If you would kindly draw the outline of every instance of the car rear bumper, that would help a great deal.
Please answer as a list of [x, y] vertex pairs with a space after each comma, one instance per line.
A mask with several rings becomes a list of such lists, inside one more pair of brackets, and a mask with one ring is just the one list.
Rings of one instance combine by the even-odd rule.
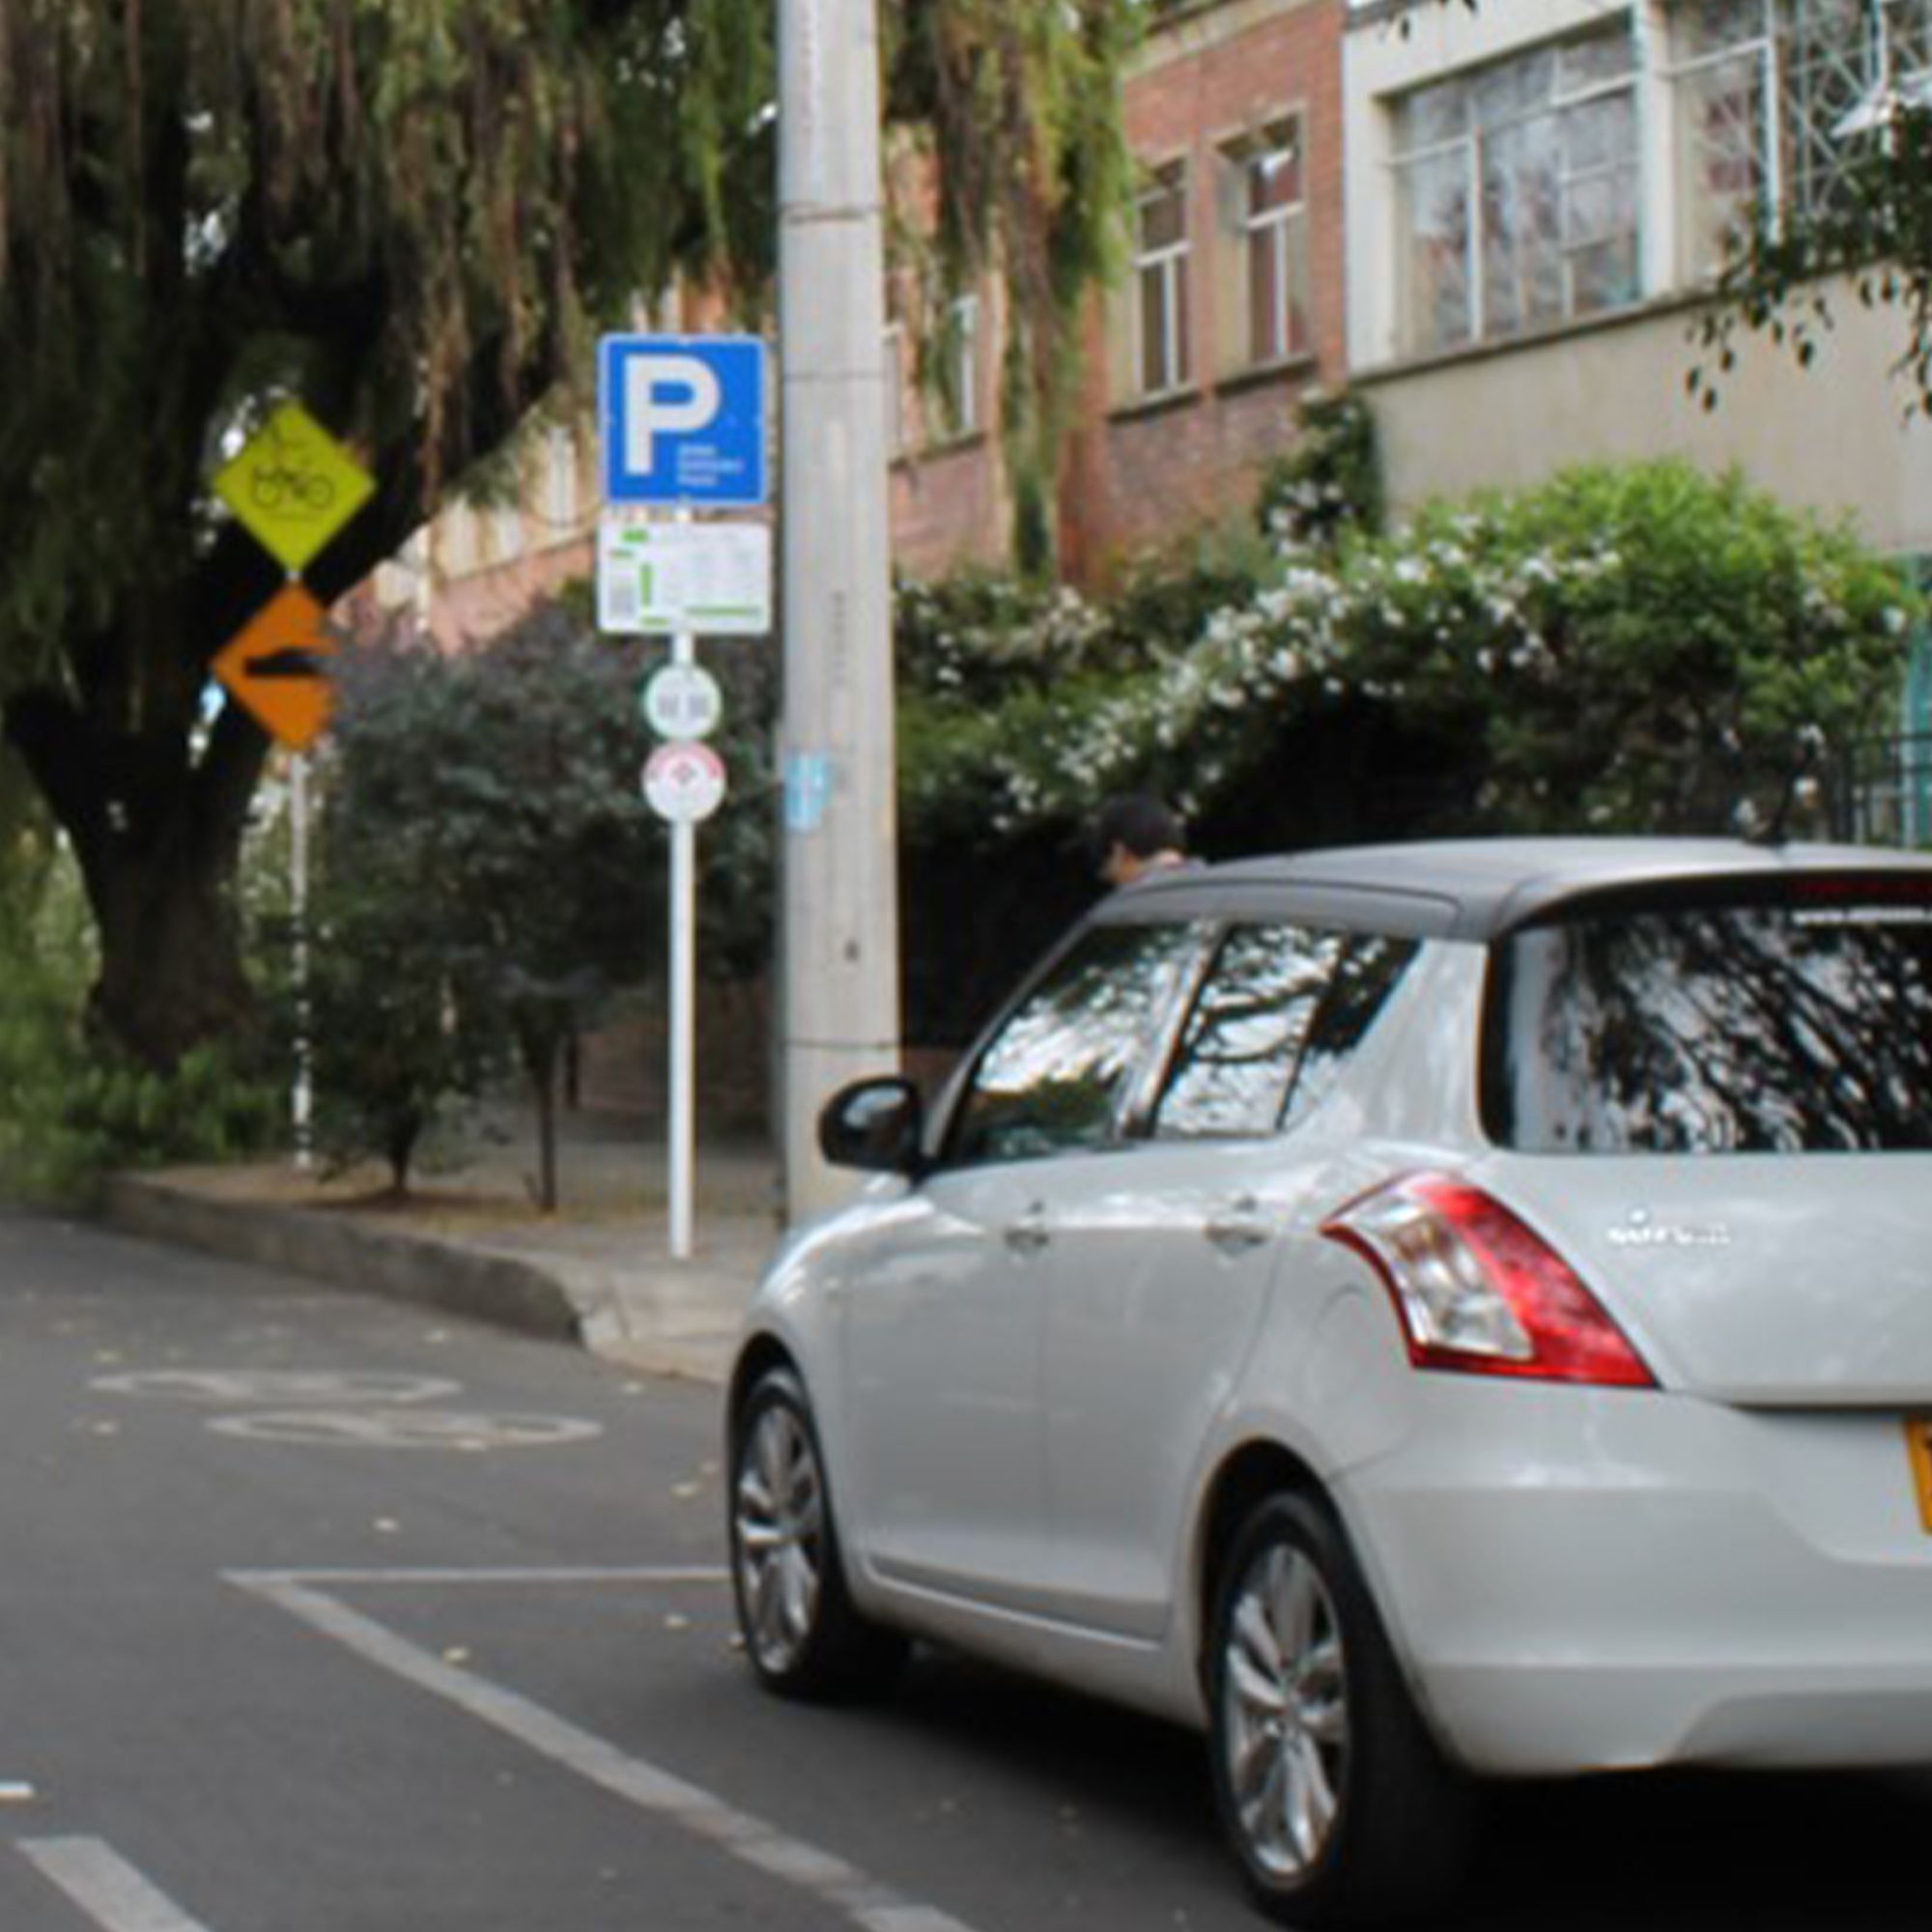
[[1421, 1702], [1452, 1754], [1482, 1773], [1537, 1775], [1674, 1763], [1800, 1767], [1932, 1762], [1932, 1551], [1900, 1415], [1744, 1411], [1671, 1396], [1426, 1378], [1418, 1427], [1400, 1450], [1350, 1471], [1337, 1493]]

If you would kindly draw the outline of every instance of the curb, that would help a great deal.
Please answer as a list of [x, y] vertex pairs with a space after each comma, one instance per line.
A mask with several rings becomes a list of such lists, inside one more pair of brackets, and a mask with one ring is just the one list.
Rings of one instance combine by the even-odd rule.
[[532, 1335], [583, 1342], [580, 1311], [564, 1288], [539, 1265], [509, 1255], [486, 1253], [428, 1236], [371, 1228], [308, 1209], [209, 1201], [138, 1175], [118, 1175], [107, 1182], [103, 1219], [125, 1232], [183, 1245], [222, 1257], [300, 1273], [337, 1285], [464, 1314]]

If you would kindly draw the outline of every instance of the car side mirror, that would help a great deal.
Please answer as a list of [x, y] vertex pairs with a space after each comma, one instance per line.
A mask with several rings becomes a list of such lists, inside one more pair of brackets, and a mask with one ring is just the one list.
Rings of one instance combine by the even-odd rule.
[[831, 1165], [916, 1178], [925, 1167], [923, 1151], [923, 1106], [917, 1086], [901, 1076], [879, 1076], [854, 1082], [836, 1093], [820, 1112], [818, 1126], [819, 1149]]

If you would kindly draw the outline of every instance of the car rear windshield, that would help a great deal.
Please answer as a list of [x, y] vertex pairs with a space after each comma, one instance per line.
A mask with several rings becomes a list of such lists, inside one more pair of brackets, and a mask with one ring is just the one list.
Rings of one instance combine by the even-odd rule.
[[1490, 1136], [1503, 1146], [1540, 1153], [1878, 1151], [1932, 1149], [1932, 879], [1804, 876], [1763, 887], [1595, 905], [1525, 928], [1496, 943], [1492, 958], [1483, 1051], [1483, 1113]]

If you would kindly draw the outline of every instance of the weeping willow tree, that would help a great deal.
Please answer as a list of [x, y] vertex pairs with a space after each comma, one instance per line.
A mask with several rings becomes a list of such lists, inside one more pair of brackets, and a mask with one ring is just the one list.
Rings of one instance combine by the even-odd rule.
[[[203, 723], [210, 660], [278, 587], [281, 571], [211, 502], [207, 481], [239, 432], [291, 395], [355, 449], [379, 488], [305, 576], [326, 600], [363, 580], [577, 367], [591, 334], [682, 272], [762, 301], [774, 248], [772, 8], [793, 0], [0, 0], [0, 692], [6, 742], [73, 846], [98, 929], [101, 968], [91, 1009], [107, 1036], [157, 1065], [242, 1023], [250, 1006], [229, 902], [247, 811], [270, 748], [238, 705]], [[1017, 435], [1036, 450], [1052, 424], [1080, 292], [1100, 264], [1126, 171], [1113, 105], [1137, 0], [882, 0], [889, 113], [930, 145], [944, 263], [957, 275], [993, 264], [1011, 293]]]

